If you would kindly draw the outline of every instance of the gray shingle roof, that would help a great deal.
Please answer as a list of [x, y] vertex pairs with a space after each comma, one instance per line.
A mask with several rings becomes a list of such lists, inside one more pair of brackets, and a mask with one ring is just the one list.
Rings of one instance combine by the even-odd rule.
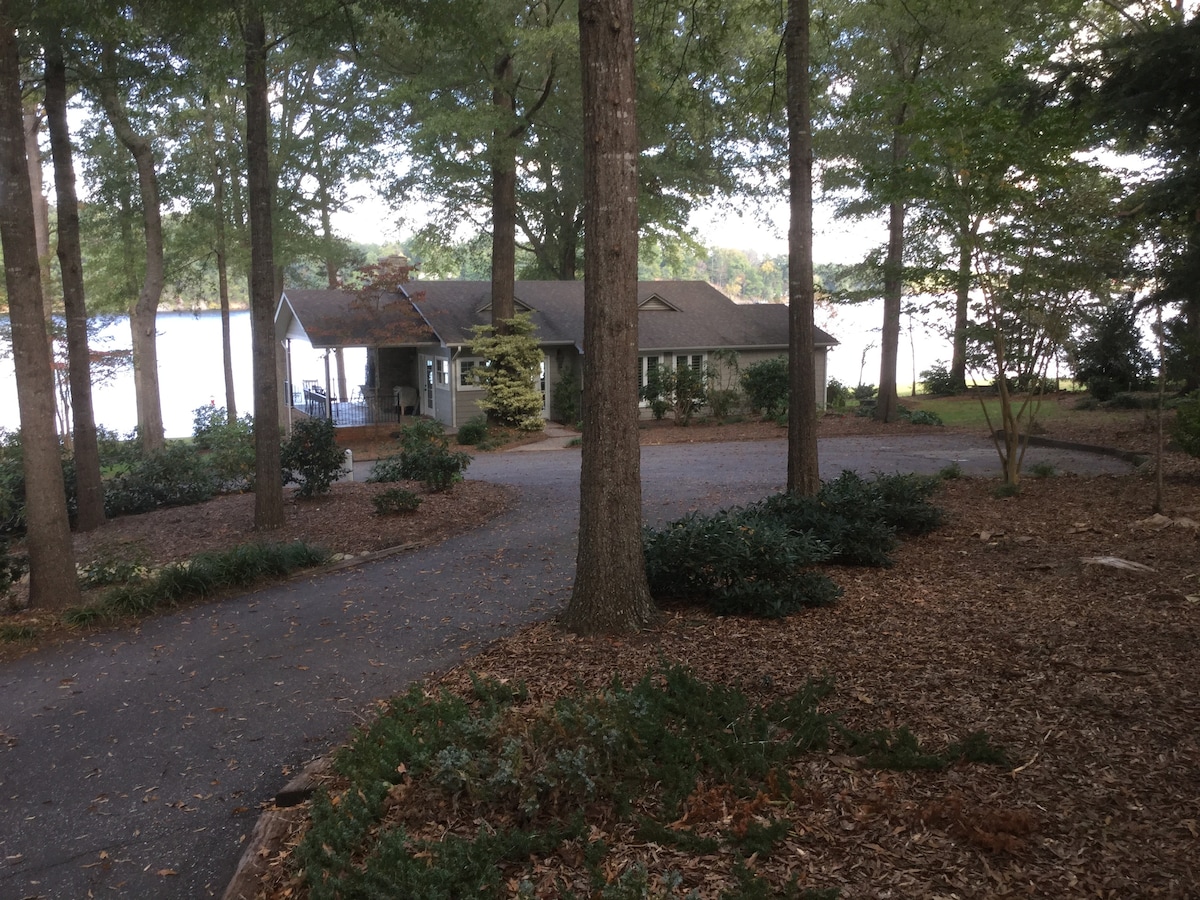
[[[402, 285], [407, 298], [390, 294], [371, 304], [358, 301], [353, 293], [338, 291], [285, 291], [285, 296], [314, 346], [392, 346], [423, 343], [468, 344], [474, 337], [472, 326], [490, 322], [490, 282], [475, 281], [416, 281]], [[786, 349], [788, 340], [788, 309], [782, 304], [738, 304], [702, 280], [639, 282], [639, 348], [643, 350]], [[584, 282], [518, 281], [514, 290], [518, 309], [528, 309], [542, 344], [582, 346]], [[819, 328], [816, 333], [816, 346], [830, 346], [838, 342]]]

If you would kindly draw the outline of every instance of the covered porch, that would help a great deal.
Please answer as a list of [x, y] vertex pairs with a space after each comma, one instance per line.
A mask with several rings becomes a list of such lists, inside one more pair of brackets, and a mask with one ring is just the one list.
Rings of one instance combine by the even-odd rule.
[[285, 345], [285, 401], [289, 419], [297, 415], [330, 419], [336, 427], [353, 427], [397, 423], [421, 413], [420, 395], [416, 385], [418, 358], [415, 350], [400, 348], [315, 348], [306, 341], [286, 340]]

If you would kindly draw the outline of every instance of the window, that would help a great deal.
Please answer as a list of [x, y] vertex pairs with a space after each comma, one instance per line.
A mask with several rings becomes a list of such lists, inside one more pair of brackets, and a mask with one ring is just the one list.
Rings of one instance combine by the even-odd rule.
[[436, 372], [436, 383], [440, 386], [444, 386], [449, 384], [449, 361], [443, 358], [439, 358], [435, 360]]
[[473, 379], [473, 371], [476, 366], [482, 366], [486, 364], [484, 360], [480, 358], [461, 358], [458, 362], [458, 370], [459, 372], [458, 383], [459, 388], [465, 390], [481, 390], [482, 386]]
[[638, 386], [639, 396], [649, 381], [651, 374], [657, 370], [660, 362], [660, 356], [649, 356], [639, 357]]
[[690, 355], [677, 355], [675, 358], [675, 367], [677, 370], [686, 367], [697, 373], [702, 373], [704, 365], [704, 354], [694, 354]]

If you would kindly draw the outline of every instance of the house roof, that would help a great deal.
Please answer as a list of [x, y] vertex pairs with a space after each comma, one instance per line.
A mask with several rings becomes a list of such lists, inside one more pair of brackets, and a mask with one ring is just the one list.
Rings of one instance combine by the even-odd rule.
[[[459, 347], [474, 340], [473, 326], [490, 323], [490, 281], [411, 281], [401, 286], [399, 294], [385, 295], [373, 302], [360, 301], [353, 293], [333, 290], [285, 291], [276, 320], [293, 318], [315, 347], [350, 346], [390, 346], [436, 343]], [[786, 349], [788, 341], [788, 308], [779, 304], [738, 304], [704, 281], [648, 281], [639, 283], [639, 350]], [[515, 286], [516, 309], [530, 313], [542, 345], [582, 345], [584, 284], [579, 281], [518, 281]], [[838, 342], [818, 328], [815, 343], [826, 348]]]
[[395, 294], [386, 294], [370, 299], [364, 299], [354, 292], [335, 290], [289, 290], [284, 290], [276, 315], [276, 322], [281, 336], [305, 336], [315, 348], [439, 343], [439, 337], [405, 297]]

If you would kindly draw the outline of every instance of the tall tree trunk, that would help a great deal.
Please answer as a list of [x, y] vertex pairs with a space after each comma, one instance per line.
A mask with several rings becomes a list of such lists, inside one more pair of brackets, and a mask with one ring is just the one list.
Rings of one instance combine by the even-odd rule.
[[73, 426], [73, 448], [76, 472], [77, 507], [76, 526], [81, 531], [92, 530], [105, 522], [104, 497], [93, 405], [88, 340], [88, 322], [82, 272], [79, 212], [67, 111], [68, 89], [60, 36], [52, 32], [45, 41], [45, 102], [54, 171], [58, 223], [57, 252], [61, 273], [68, 353], [70, 392]]
[[950, 374], [956, 389], [966, 390], [966, 367], [967, 330], [969, 323], [969, 311], [970, 291], [973, 281], [973, 257], [975, 242], [982, 220], [963, 213], [958, 224], [959, 256], [956, 277], [956, 295], [952, 355]]
[[[327, 170], [325, 166], [318, 164], [317, 169], [319, 185], [320, 213], [322, 232], [322, 240], [325, 252], [325, 264], [328, 288], [332, 290], [339, 288], [339, 262], [335, 253], [335, 237], [332, 229], [330, 208], [332, 203], [324, 176]], [[335, 350], [337, 393], [339, 401], [344, 402], [348, 399], [348, 384], [346, 372], [344, 349], [338, 346]]]
[[497, 334], [505, 332], [504, 322], [515, 315], [515, 240], [517, 211], [515, 154], [509, 123], [515, 108], [510, 85], [514, 73], [511, 55], [505, 55], [495, 66], [496, 85], [493, 89], [493, 104], [502, 120], [493, 131], [493, 144], [491, 156], [492, 196], [492, 213], [491, 322]]
[[233, 373], [226, 228], [226, 172], [221, 153], [221, 145], [218, 141], [215, 120], [211, 104], [206, 109], [206, 127], [209, 141], [213, 148], [213, 178], [214, 250], [217, 269], [222, 335], [222, 349], [226, 415], [228, 424], [233, 425], [237, 419], [236, 398]]
[[49, 204], [44, 192], [42, 163], [39, 136], [42, 118], [33, 99], [26, 97], [23, 107], [23, 121], [25, 149], [31, 194], [33, 199], [34, 230], [37, 250], [45, 316], [49, 321], [53, 312], [49, 241]]
[[280, 454], [280, 395], [276, 368], [277, 352], [274, 323], [276, 293], [272, 230], [272, 190], [269, 155], [270, 143], [270, 118], [268, 93], [266, 28], [262, 10], [250, 4], [244, 26], [247, 130], [246, 143], [251, 249], [251, 307], [256, 463], [255, 494], [255, 529], [262, 531], [278, 529], [284, 524]]
[[632, 0], [580, 0], [579, 17], [585, 140], [585, 298], [583, 406], [583, 437], [577, 565], [572, 595], [563, 620], [567, 628], [582, 633], [633, 631], [647, 624], [655, 612], [646, 580], [641, 531], [640, 451], [637, 427], [637, 163], [638, 145], [634, 67], [634, 24]]
[[820, 489], [817, 436], [816, 405], [813, 242], [812, 221], [812, 178], [813, 156], [811, 125], [811, 87], [809, 77], [810, 17], [809, 0], [789, 0], [785, 42], [789, 144], [790, 225], [789, 232], [789, 365], [788, 491], [807, 496], [815, 495]]
[[954, 386], [959, 390], [966, 390], [966, 354], [969, 305], [969, 295], [973, 272], [971, 243], [967, 240], [966, 231], [960, 223], [960, 234], [959, 257], [956, 278], [956, 294], [952, 354], [950, 374]]
[[902, 201], [893, 201], [889, 207], [889, 237], [886, 258], [884, 264], [883, 317], [881, 340], [881, 373], [875, 417], [882, 422], [894, 422], [898, 416], [898, 402], [897, 379], [900, 323], [902, 305], [904, 232], [905, 206]]
[[80, 602], [55, 422], [54, 385], [44, 311], [34, 224], [33, 198], [29, 180], [22, 114], [20, 60], [8, 0], [0, 0], [0, 246], [3, 250], [23, 447], [23, 469], [26, 485], [26, 513], [30, 571], [30, 603], [35, 607], [60, 609]]
[[150, 140], [135, 132], [117, 92], [115, 82], [108, 74], [112, 66], [107, 62], [116, 54], [113, 48], [105, 47], [105, 70], [98, 80], [98, 96], [116, 136], [133, 157], [137, 172], [142, 205], [145, 246], [145, 272], [140, 293], [130, 312], [135, 391], [139, 434], [143, 449], [151, 453], [164, 445], [164, 435], [157, 363], [156, 326], [157, 311], [165, 281], [164, 250], [160, 195], [153, 149]]

